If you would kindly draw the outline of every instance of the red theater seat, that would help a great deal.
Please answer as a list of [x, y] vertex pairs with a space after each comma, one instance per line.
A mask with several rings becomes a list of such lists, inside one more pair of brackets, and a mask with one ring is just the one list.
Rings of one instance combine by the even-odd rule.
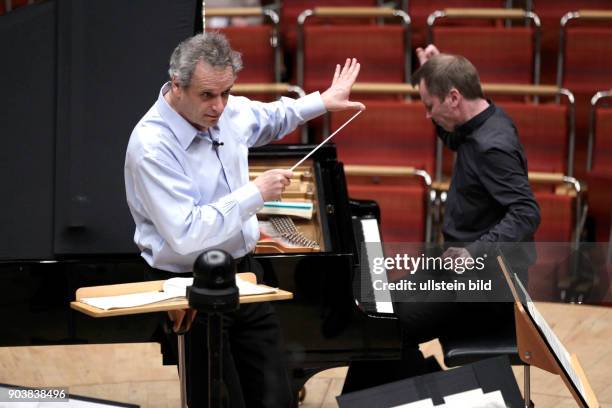
[[244, 68], [238, 73], [237, 83], [272, 83], [277, 81], [275, 74], [275, 61], [274, 48], [270, 45], [270, 41], [272, 33], [272, 27], [264, 25], [257, 26], [229, 27], [218, 30], [226, 35], [231, 44], [232, 48], [240, 52], [242, 56]]
[[231, 26], [219, 29], [213, 29], [213, 31], [219, 31], [225, 34], [229, 40], [233, 49], [241, 53], [244, 67], [238, 76], [237, 83], [269, 83], [280, 82], [280, 57], [277, 33], [279, 18], [274, 11], [261, 8], [251, 8], [233, 7], [207, 10], [207, 17], [261, 17], [267, 24], [263, 24], [240, 26]]
[[359, 77], [359, 82], [404, 82], [408, 80], [406, 73], [406, 53], [409, 45], [405, 43], [404, 29], [399, 25], [376, 26], [362, 25], [333, 26], [305, 25], [304, 30], [304, 58], [303, 69], [303, 87], [308, 92], [321, 89], [326, 89], [329, 85], [336, 64], [343, 63], [348, 56], [357, 58], [361, 64], [361, 69]]
[[462, 55], [469, 59], [477, 68], [482, 82], [513, 83], [533, 83], [533, 68], [534, 62], [533, 33], [531, 28], [525, 27], [509, 29], [500, 27], [439, 27], [434, 30], [434, 43], [442, 52]]
[[609, 174], [612, 178], [612, 107], [600, 107], [595, 112], [595, 126], [592, 159], [592, 164], [591, 171], [600, 174]]
[[[419, 102], [400, 100], [364, 100], [367, 108], [357, 119], [342, 130], [335, 139], [339, 160], [345, 164], [350, 196], [354, 198], [375, 200], [380, 205], [382, 234], [384, 242], [413, 242], [420, 243], [430, 240], [431, 223], [429, 207], [430, 175], [434, 167], [435, 134], [430, 120], [426, 119], [424, 106]], [[363, 84], [355, 84], [355, 89], [371, 95], [377, 93], [400, 96], [405, 92], [414, 95], [414, 88], [401, 83], [391, 87], [387, 85]], [[354, 112], [333, 112], [328, 115], [332, 132], [343, 124]], [[354, 171], [361, 166], [362, 172]]]
[[[412, 41], [415, 46], [421, 46], [426, 45], [427, 35], [427, 28], [426, 21], [428, 16], [436, 10], [447, 8], [480, 8], [489, 7], [500, 8], [505, 7], [505, 0], [405, 0], [406, 5], [405, 8], [412, 20]], [[472, 21], [466, 23], [482, 26], [488, 24], [481, 21], [476, 22]], [[449, 22], [446, 24], [453, 25], [460, 24], [465, 25], [466, 21], [460, 23], [454, 22]]]
[[[370, 101], [366, 103], [367, 108], [356, 120], [341, 131], [335, 139], [339, 159], [345, 163], [352, 164], [410, 166], [426, 170], [429, 174], [433, 173], [435, 156], [434, 154], [435, 142], [434, 128], [430, 120], [426, 119], [424, 106], [419, 102], [393, 101]], [[330, 124], [332, 130], [339, 128], [354, 112], [332, 112], [330, 116]]]
[[569, 126], [568, 106], [559, 104], [543, 104], [508, 102], [500, 102], [499, 106], [510, 116], [515, 124], [528, 161], [529, 171], [546, 172], [568, 174]]
[[542, 24], [542, 83], [553, 83], [556, 81], [557, 69], [557, 61], [559, 38], [559, 23], [564, 14], [571, 10], [587, 9], [608, 10], [612, 10], [612, 3], [608, 0], [538, 0], [533, 2], [533, 11], [541, 18]]
[[576, 167], [578, 171], [577, 175], [583, 177], [587, 152], [588, 117], [590, 106], [590, 98], [598, 90], [612, 88], [612, 29], [610, 25], [612, 21], [612, 11], [578, 11], [566, 14], [562, 20], [562, 24], [558, 62], [559, 60], [557, 83], [566, 88], [570, 89], [576, 96]]
[[[590, 155], [592, 159], [591, 167], [586, 176], [588, 191], [589, 214], [595, 222], [595, 239], [599, 242], [606, 242], [609, 238], [608, 234], [611, 226], [612, 206], [612, 107], [596, 103], [592, 113], [594, 121], [590, 133], [592, 138]], [[599, 100], [610, 102], [612, 97], [609, 91], [600, 93], [605, 96]]]
[[[434, 156], [435, 138], [432, 123], [426, 119], [423, 105], [419, 102], [395, 101], [383, 101], [379, 100], [366, 102], [367, 109], [352, 123], [342, 130], [335, 140], [337, 148], [339, 160], [346, 164], [377, 166], [384, 167], [379, 170], [375, 168], [368, 176], [355, 176], [347, 169], [349, 194], [354, 198], [377, 200], [381, 210], [381, 225], [384, 242], [424, 242], [429, 221], [428, 198], [430, 180], [412, 175], [392, 176], [384, 171], [391, 166], [409, 166], [427, 171], [428, 178], [434, 166]], [[344, 123], [353, 112], [332, 112], [330, 116], [331, 130], [336, 129]]]
[[612, 88], [612, 28], [594, 27], [568, 27], [566, 31], [566, 42], [564, 60], [564, 66], [562, 82], [563, 86], [574, 91], [589, 91], [591, 96], [596, 90]]
[[[539, 20], [533, 13], [506, 9], [452, 9], [448, 8], [432, 13], [428, 19], [428, 26], [432, 41], [442, 52], [462, 55], [468, 58], [479, 70], [481, 82], [537, 84], [539, 80], [539, 69], [538, 65], [539, 51], [537, 39], [539, 35]], [[455, 26], [439, 26], [449, 20], [454, 21], [497, 21], [498, 25], [493, 27]], [[509, 19], [523, 21], [530, 21], [531, 25], [527, 27], [523, 26], [504, 27], [500, 24], [505, 20]]]
[[[297, 64], [297, 75], [298, 83], [307, 92], [324, 89], [328, 87], [337, 64], [343, 64], [347, 57], [356, 57], [361, 64], [359, 82], [380, 83], [404, 83], [409, 81], [411, 60], [409, 36], [409, 18], [403, 11], [386, 8], [355, 9], [355, 8], [332, 9], [315, 8], [310, 16], [299, 24], [300, 36]], [[330, 21], [339, 16], [356, 21], [368, 16], [385, 17], [389, 22], [384, 25], [361, 24], [339, 25], [316, 23], [312, 25], [313, 21]], [[314, 121], [311, 125], [315, 138], [322, 134], [322, 123]], [[360, 98], [355, 93], [352, 98]]]
[[[290, 0], [281, 2], [281, 27], [284, 51], [295, 57], [297, 45], [297, 17], [305, 10], [317, 7], [377, 7], [377, 0]], [[338, 18], [331, 20], [330, 24], [340, 24], [347, 21]], [[367, 23], [373, 21], [370, 19], [363, 19], [362, 22]], [[354, 20], [347, 20], [350, 22], [355, 23]]]
[[551, 192], [536, 191], [534, 194], [541, 210], [541, 223], [535, 235], [535, 240], [541, 242], [571, 242], [575, 225], [574, 221], [575, 203], [575, 197], [564, 194], [558, 194]]
[[426, 223], [426, 207], [423, 187], [416, 185], [401, 185], [369, 184], [353, 181], [349, 177], [349, 194], [351, 198], [376, 200], [381, 210], [381, 225], [383, 241], [388, 243], [401, 242], [424, 242]]
[[537, 259], [535, 264], [529, 268], [529, 293], [535, 300], [544, 301], [552, 301], [559, 300], [559, 282], [567, 278], [567, 271], [562, 260], [569, 258], [570, 243], [574, 232], [575, 197], [564, 194], [557, 194], [553, 192], [536, 191], [535, 196], [541, 211], [541, 223], [534, 238], [537, 243]]
[[[347, 57], [356, 57], [361, 63], [359, 82], [393, 82], [400, 83], [409, 81], [410, 67], [409, 17], [402, 11], [383, 8], [357, 9], [351, 8], [335, 9], [315, 8], [309, 16], [301, 21], [299, 25], [301, 39], [298, 51], [298, 84], [308, 92], [312, 90], [324, 89], [329, 85], [330, 77], [338, 63], [343, 63]], [[384, 17], [391, 21], [384, 25], [361, 24], [356, 21], [368, 16], [375, 17]], [[352, 19], [353, 23], [349, 25], [336, 25], [328, 23], [339, 16]], [[324, 21], [329, 24], [312, 23], [315, 21]]]

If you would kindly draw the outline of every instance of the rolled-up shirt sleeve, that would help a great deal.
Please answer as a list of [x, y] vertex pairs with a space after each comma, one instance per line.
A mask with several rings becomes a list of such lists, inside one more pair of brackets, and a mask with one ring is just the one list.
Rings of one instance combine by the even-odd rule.
[[241, 229], [244, 221], [248, 219], [263, 206], [263, 200], [256, 186], [250, 182], [227, 195], [213, 202], [201, 204], [190, 178], [185, 175], [179, 165], [158, 154], [146, 154], [135, 166], [133, 173], [134, 190], [144, 211], [162, 237], [176, 253], [185, 254], [221, 244]]

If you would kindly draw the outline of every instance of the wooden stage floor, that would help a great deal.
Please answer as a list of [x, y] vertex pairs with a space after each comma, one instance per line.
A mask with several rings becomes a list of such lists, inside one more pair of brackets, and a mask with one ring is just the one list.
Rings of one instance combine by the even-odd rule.
[[[0, 348], [0, 383], [39, 387], [46, 386], [68, 387], [73, 394], [136, 404], [142, 407], [178, 407], [180, 402], [177, 369], [173, 366], [162, 366], [159, 345], [152, 343], [132, 344], [8, 347]], [[612, 308], [563, 304], [538, 303], [539, 309], [569, 351], [577, 354], [602, 407], [612, 408]], [[532, 398], [537, 408], [560, 408], [577, 406], [569, 393], [565, 388], [560, 378], [533, 367], [532, 372]], [[308, 380], [306, 398], [301, 408], [336, 407], [335, 397], [340, 393], [346, 374], [346, 368], [341, 367], [323, 372]], [[420, 346], [426, 355], [434, 355], [441, 363], [441, 353], [438, 341], [431, 341]], [[516, 367], [515, 374], [522, 389], [522, 368]]]

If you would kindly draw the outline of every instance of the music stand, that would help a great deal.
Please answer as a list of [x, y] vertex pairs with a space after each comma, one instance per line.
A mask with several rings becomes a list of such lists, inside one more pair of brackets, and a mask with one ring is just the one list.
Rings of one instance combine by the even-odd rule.
[[[517, 275], [513, 274], [514, 279], [512, 278], [502, 254], [497, 257], [498, 262], [514, 298], [515, 323], [518, 349], [521, 360], [527, 364], [526, 369], [531, 365], [560, 376], [579, 406], [585, 408], [599, 408], [599, 403], [575, 354], [567, 355], [564, 347], [539, 313]], [[525, 395], [529, 392], [528, 376], [526, 376]]]

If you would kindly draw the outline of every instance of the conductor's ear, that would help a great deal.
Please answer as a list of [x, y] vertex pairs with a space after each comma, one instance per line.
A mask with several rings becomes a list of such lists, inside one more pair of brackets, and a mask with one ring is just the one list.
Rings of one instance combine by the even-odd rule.
[[176, 77], [172, 77], [171, 80], [171, 86], [172, 90], [176, 92], [180, 87], [180, 85], [177, 80]]
[[459, 91], [455, 88], [452, 88], [449, 92], [448, 96], [450, 100], [451, 106], [456, 107], [460, 102], [463, 97]]

